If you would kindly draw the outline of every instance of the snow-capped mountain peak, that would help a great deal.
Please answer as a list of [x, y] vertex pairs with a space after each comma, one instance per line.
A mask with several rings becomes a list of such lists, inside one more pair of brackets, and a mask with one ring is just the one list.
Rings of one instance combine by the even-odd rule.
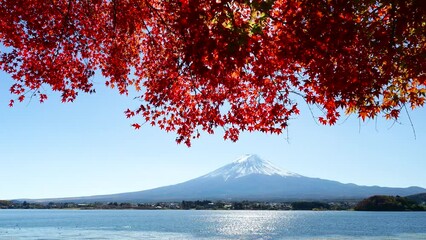
[[295, 177], [301, 176], [292, 172], [282, 170], [276, 167], [270, 162], [261, 158], [254, 154], [248, 154], [242, 156], [233, 162], [208, 174], [203, 176], [204, 178], [213, 177], [222, 177], [226, 182], [226, 180], [238, 178], [253, 174], [264, 175], [270, 176], [275, 175], [286, 177], [290, 176]]

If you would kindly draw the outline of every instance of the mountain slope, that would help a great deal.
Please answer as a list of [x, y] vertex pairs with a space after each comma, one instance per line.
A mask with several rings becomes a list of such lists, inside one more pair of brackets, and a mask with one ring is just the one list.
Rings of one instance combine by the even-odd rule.
[[402, 188], [392, 188], [372, 186], [360, 186], [353, 184], [345, 184], [335, 181], [307, 177], [288, 171], [282, 170], [276, 167], [271, 163], [262, 159], [255, 155], [245, 155], [229, 164], [203, 176], [178, 184], [137, 192], [98, 196], [76, 198], [56, 199], [45, 199], [42, 201], [96, 202], [94, 201], [107, 202], [115, 201], [118, 202], [150, 202], [167, 201], [200, 200], [206, 199], [213, 200], [274, 200], [278, 201], [293, 200], [349, 199], [359, 199], [368, 197], [374, 195], [399, 195], [403, 196], [425, 192], [426, 190], [418, 187]]
[[406, 198], [407, 198], [420, 204], [425, 203], [426, 203], [426, 191], [425, 193], [421, 193], [413, 195], [406, 196]]

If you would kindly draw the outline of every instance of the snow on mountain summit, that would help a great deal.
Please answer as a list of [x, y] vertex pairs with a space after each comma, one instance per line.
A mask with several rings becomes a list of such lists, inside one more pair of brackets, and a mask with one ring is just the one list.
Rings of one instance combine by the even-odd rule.
[[297, 177], [301, 176], [292, 172], [282, 170], [276, 167], [270, 162], [262, 159], [256, 155], [252, 154], [248, 154], [242, 156], [233, 162], [212, 172], [208, 174], [203, 176], [204, 178], [211, 177], [223, 177], [225, 181], [231, 179], [238, 178], [253, 174], [266, 175], [270, 176], [275, 175], [286, 177], [289, 176]]

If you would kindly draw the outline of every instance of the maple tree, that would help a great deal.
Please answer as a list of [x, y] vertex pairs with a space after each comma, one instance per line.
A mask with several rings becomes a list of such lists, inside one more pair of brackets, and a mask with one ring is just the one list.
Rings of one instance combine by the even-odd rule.
[[[94, 92], [92, 77], [99, 70], [105, 78], [106, 85], [126, 95], [131, 87], [140, 92], [141, 105], [136, 109], [124, 111], [127, 117], [141, 116], [143, 121], [178, 134], [177, 141], [190, 145], [191, 138], [197, 138], [201, 130], [211, 133], [217, 128], [225, 128], [225, 139], [236, 141], [241, 131], [259, 131], [279, 134], [285, 129], [291, 116], [299, 114], [295, 98], [302, 97], [307, 103], [319, 106], [325, 112], [318, 120], [324, 124], [334, 124], [342, 113], [350, 114], [354, 113], [364, 120], [382, 114], [389, 119], [396, 119], [407, 104], [412, 108], [423, 106], [426, 96], [426, 60], [426, 8], [423, 0], [317, 0], [118, 0], [0, 0], [0, 39], [3, 46], [0, 53], [0, 68], [11, 76], [15, 82], [9, 90], [22, 102], [28, 94], [38, 97], [41, 103], [48, 98], [42, 86], [50, 86], [51, 90], [61, 92], [63, 102], [73, 101], [80, 92]], [[134, 123], [135, 129], [142, 126], [138, 123]], [[11, 107], [15, 100], [10, 100]]]

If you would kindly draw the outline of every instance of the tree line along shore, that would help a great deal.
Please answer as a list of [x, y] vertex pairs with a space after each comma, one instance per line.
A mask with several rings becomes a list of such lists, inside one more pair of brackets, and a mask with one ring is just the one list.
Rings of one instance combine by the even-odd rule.
[[97, 209], [124, 209], [147, 210], [165, 210], [169, 209], [180, 210], [263, 210], [342, 210], [369, 211], [426, 211], [426, 202], [421, 199], [417, 201], [404, 197], [396, 196], [389, 196], [377, 195], [358, 201], [354, 200], [348, 201], [306, 201], [284, 202], [268, 202], [246, 201], [218, 201], [202, 200], [192, 201], [170, 202], [144, 203], [108, 202], [81, 203], [65, 202], [54, 202], [42, 203], [22, 201], [14, 201], [0, 200], [0, 209], [80, 209], [84, 210]]

